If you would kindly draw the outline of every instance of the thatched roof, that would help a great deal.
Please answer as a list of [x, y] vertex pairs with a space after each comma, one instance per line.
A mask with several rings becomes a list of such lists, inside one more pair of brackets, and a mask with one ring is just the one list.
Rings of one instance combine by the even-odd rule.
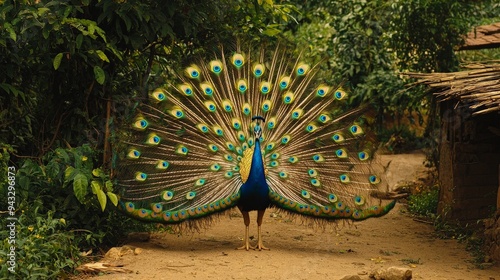
[[473, 111], [473, 115], [482, 114], [493, 112], [500, 112], [500, 61], [488, 65], [478, 64], [468, 65], [464, 67], [466, 70], [458, 72], [448, 73], [406, 73], [404, 74], [417, 79], [416, 84], [423, 84], [429, 86], [439, 101], [456, 100], [467, 105]]
[[465, 39], [465, 43], [458, 49], [463, 50], [483, 49], [488, 48], [495, 48], [500, 47], [500, 23], [496, 23], [488, 25], [484, 25], [476, 27], [472, 31], [468, 33]]

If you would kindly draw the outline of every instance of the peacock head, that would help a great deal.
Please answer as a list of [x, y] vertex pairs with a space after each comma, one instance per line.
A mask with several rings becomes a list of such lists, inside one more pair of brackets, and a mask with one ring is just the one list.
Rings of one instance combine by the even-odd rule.
[[257, 141], [261, 139], [262, 135], [262, 128], [260, 125], [260, 121], [265, 122], [265, 119], [261, 116], [253, 116], [252, 119], [252, 121], [256, 121], [254, 128], [254, 136], [256, 140]]

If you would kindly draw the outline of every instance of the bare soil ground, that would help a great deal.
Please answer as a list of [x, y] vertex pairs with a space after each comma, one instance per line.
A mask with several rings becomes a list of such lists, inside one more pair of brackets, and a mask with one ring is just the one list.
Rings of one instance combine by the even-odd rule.
[[[263, 226], [264, 243], [271, 251], [234, 250], [242, 244], [244, 230], [243, 219], [236, 209], [228, 215], [224, 216], [209, 229], [199, 233], [181, 235], [164, 233], [153, 234], [149, 242], [129, 243], [133, 246], [143, 248], [139, 254], [128, 254], [107, 262], [122, 264], [131, 273], [117, 273], [95, 276], [89, 279], [105, 280], [112, 279], [307, 279], [340, 279], [346, 275], [360, 275], [364, 277], [374, 270], [393, 266], [412, 269], [414, 279], [493, 279], [500, 280], [500, 266], [491, 266], [485, 269], [478, 269], [472, 262], [473, 258], [465, 249], [465, 245], [454, 239], [441, 239], [437, 238], [432, 225], [416, 221], [406, 213], [405, 206], [398, 203], [395, 209], [382, 218], [370, 219], [350, 225], [339, 224], [338, 228], [330, 228], [323, 231], [294, 223], [269, 209], [266, 213]], [[403, 181], [412, 181], [424, 171], [423, 163], [426, 157], [420, 153], [383, 156], [382, 161], [392, 160], [388, 176], [392, 184]], [[256, 237], [257, 231], [255, 220], [257, 216], [253, 212], [250, 234]]]

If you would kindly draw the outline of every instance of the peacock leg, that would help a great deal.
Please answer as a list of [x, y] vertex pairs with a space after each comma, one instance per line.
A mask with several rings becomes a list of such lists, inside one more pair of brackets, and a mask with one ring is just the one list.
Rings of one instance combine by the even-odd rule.
[[248, 211], [244, 211], [240, 209], [244, 219], [245, 229], [244, 245], [240, 247], [236, 248], [239, 250], [244, 249], [248, 251], [251, 248], [253, 249], [251, 246], [250, 248], [249, 240], [249, 228], [250, 220], [249, 213]]
[[264, 246], [262, 240], [262, 233], [261, 226], [263, 221], [263, 217], [265, 212], [265, 208], [264, 210], [258, 210], [257, 225], [258, 223], [258, 243], [257, 248], [259, 251], [262, 250], [270, 250], [269, 248]]

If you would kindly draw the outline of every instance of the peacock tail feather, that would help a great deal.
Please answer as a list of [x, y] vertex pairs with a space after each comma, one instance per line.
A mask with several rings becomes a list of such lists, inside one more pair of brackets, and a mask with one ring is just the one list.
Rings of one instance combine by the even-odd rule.
[[[151, 91], [148, 101], [137, 106], [134, 119], [122, 132], [117, 151], [116, 184], [120, 193], [120, 206], [128, 214], [141, 220], [164, 223], [177, 223], [205, 218], [238, 205], [242, 199], [240, 187], [248, 181], [251, 169], [260, 161], [264, 170], [267, 196], [271, 205], [292, 213], [325, 220], [347, 219], [358, 220], [385, 215], [396, 202], [381, 200], [373, 194], [388, 188], [380, 176], [384, 171], [373, 164], [374, 145], [368, 138], [362, 123], [356, 121], [361, 110], [342, 111], [340, 106], [348, 96], [343, 89], [320, 83], [314, 78], [319, 65], [308, 65], [299, 59], [291, 61], [282, 48], [269, 53], [238, 50], [228, 55], [222, 52], [214, 60], [190, 65], [177, 77], [179, 82]], [[262, 117], [262, 135], [259, 140], [254, 137], [256, 122], [251, 119], [255, 116]], [[260, 146], [262, 161], [252, 160], [256, 146]]]

